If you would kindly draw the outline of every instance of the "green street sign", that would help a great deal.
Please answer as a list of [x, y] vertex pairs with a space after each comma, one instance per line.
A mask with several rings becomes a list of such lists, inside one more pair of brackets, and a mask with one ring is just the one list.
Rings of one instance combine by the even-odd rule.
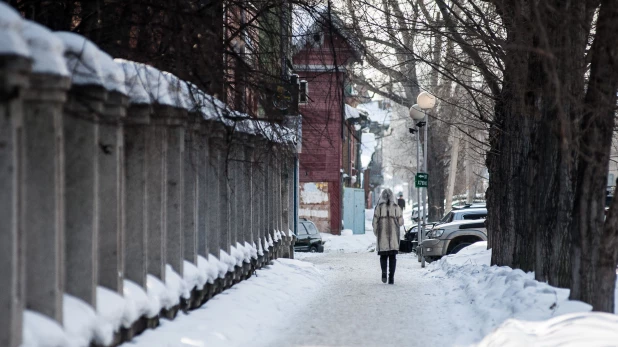
[[418, 188], [427, 188], [428, 186], [428, 177], [429, 177], [427, 173], [417, 173], [415, 176], [415, 187]]

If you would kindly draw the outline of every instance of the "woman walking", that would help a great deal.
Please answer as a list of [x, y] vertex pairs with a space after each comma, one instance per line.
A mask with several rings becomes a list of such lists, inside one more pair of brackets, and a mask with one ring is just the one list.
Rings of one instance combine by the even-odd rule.
[[380, 257], [380, 261], [382, 273], [382, 282], [386, 284], [387, 278], [387, 259], [389, 269], [388, 284], [394, 284], [394, 275], [396, 267], [396, 255], [399, 251], [400, 231], [400, 227], [403, 223], [402, 211], [398, 205], [391, 190], [387, 188], [383, 190], [377, 206], [375, 207], [373, 221], [373, 229], [374, 233], [377, 238], [377, 250]]

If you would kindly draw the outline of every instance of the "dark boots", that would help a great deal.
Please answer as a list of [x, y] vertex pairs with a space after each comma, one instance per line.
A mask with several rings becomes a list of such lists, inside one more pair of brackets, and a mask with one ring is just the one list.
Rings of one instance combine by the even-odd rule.
[[380, 256], [380, 262], [382, 273], [382, 282], [385, 283], [387, 282], [387, 256]]
[[395, 253], [390, 255], [381, 255], [380, 258], [380, 262], [382, 273], [382, 281], [383, 283], [387, 283], [387, 258], [388, 260], [388, 267], [390, 271], [388, 277], [388, 284], [394, 284], [394, 275], [396, 267], [396, 257]]
[[396, 268], [396, 256], [394, 255], [390, 255], [389, 258], [389, 269], [388, 284], [394, 284], [394, 276]]

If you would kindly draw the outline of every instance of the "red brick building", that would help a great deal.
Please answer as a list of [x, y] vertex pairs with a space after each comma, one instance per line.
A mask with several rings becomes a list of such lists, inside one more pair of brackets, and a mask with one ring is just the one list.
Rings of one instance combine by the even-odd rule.
[[347, 68], [362, 58], [363, 48], [358, 39], [354, 37], [335, 13], [325, 8], [311, 13], [295, 13], [293, 68], [301, 81], [306, 81], [308, 86], [306, 102], [299, 107], [303, 118], [302, 127], [302, 152], [299, 159], [300, 202], [299, 217], [306, 217], [313, 221], [321, 232], [340, 233], [342, 220], [342, 194], [344, 179], [353, 174], [352, 169], [357, 156], [344, 151], [350, 130], [350, 122], [346, 122], [345, 91], [347, 83]]

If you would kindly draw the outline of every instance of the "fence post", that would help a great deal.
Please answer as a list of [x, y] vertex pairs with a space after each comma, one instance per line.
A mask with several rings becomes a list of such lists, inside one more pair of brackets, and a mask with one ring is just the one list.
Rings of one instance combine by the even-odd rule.
[[182, 277], [183, 275], [183, 219], [184, 165], [185, 139], [185, 131], [187, 114], [186, 110], [178, 108], [168, 108], [167, 113], [168, 117], [167, 135], [166, 139], [167, 143], [166, 160], [165, 164], [166, 168], [165, 179], [166, 202], [165, 206], [166, 210], [165, 215], [166, 224], [164, 228], [166, 237], [163, 239], [165, 244], [163, 248], [166, 253], [165, 261], [170, 264], [175, 271]]
[[125, 277], [146, 289], [146, 278], [148, 270], [148, 255], [147, 232], [148, 224], [146, 212], [148, 197], [146, 189], [147, 129], [150, 122], [151, 106], [147, 104], [134, 103], [129, 105], [127, 112], [128, 116], [123, 127], [125, 144], [124, 151], [125, 175], [124, 205], [125, 227]]
[[214, 227], [214, 221], [213, 200], [210, 200], [217, 194], [212, 192], [217, 188], [213, 184], [212, 174], [213, 169], [210, 163], [209, 139], [208, 135], [209, 133], [207, 123], [201, 120], [198, 124], [200, 130], [196, 135], [197, 145], [197, 160], [198, 200], [197, 205], [198, 227], [198, 243], [197, 250], [198, 254], [208, 259], [209, 253], [213, 254], [209, 244], [211, 240], [210, 234]]
[[199, 217], [200, 213], [198, 204], [200, 200], [199, 193], [200, 182], [199, 178], [200, 170], [200, 155], [202, 155], [199, 149], [198, 137], [199, 125], [197, 122], [199, 114], [189, 114], [189, 119], [186, 130], [185, 136], [184, 161], [183, 165], [184, 169], [183, 216], [183, 259], [197, 265], [198, 245]]
[[28, 22], [23, 33], [29, 44], [34, 59], [49, 59], [51, 63], [58, 62], [58, 69], [55, 74], [39, 72], [36, 60], [30, 78], [30, 88], [24, 92], [24, 118], [23, 173], [24, 177], [23, 188], [23, 225], [25, 233], [26, 275], [25, 283], [26, 293], [26, 307], [44, 314], [62, 324], [62, 300], [64, 289], [64, 172], [63, 168], [64, 160], [62, 117], [62, 110], [70, 84], [67, 71], [61, 56], [46, 55], [50, 51], [63, 53], [64, 49], [61, 41], [46, 29], [36, 24]]
[[23, 140], [23, 120], [22, 97], [23, 92], [28, 86], [28, 74], [31, 68], [31, 61], [27, 57], [28, 51], [18, 49], [25, 45], [20, 34], [20, 15], [5, 4], [0, 4], [0, 9], [5, 15], [6, 26], [0, 36], [4, 43], [14, 41], [16, 47], [4, 47], [8, 50], [14, 49], [14, 54], [0, 55], [0, 143], [4, 144], [0, 149], [0, 226], [0, 279], [0, 307], [4, 308], [0, 312], [0, 346], [15, 347], [21, 345], [24, 302], [24, 255], [22, 250], [25, 246], [24, 241], [21, 215], [22, 179], [23, 159], [21, 155]]
[[[208, 216], [207, 225], [207, 252], [220, 259], [220, 254], [221, 233], [220, 225], [221, 211], [220, 197], [219, 171], [219, 167], [221, 152], [215, 148], [219, 145], [216, 143], [223, 140], [218, 137], [210, 136], [208, 139], [208, 152], [207, 175], [206, 180], [208, 188], [206, 201], [207, 201]], [[207, 128], [212, 131], [212, 123]]]
[[98, 283], [119, 293], [123, 293], [124, 263], [124, 240], [125, 222], [124, 213], [125, 167], [123, 119], [126, 115], [128, 99], [125, 95], [116, 91], [110, 91], [104, 107], [102, 118], [99, 124], [99, 161], [98, 220], [99, 226], [98, 231], [99, 237], [98, 242], [99, 246], [98, 255]]
[[147, 217], [148, 273], [153, 275], [165, 283], [166, 250], [165, 252], [166, 240], [165, 230], [166, 226], [166, 174], [165, 166], [167, 158], [167, 129], [165, 125], [160, 122], [155, 121], [158, 117], [157, 113], [162, 112], [159, 108], [155, 106], [151, 124], [147, 127], [146, 134], [146, 184], [147, 204], [146, 213]]
[[63, 124], [64, 129], [65, 169], [65, 259], [66, 292], [83, 300], [92, 306], [96, 308], [97, 262], [98, 221], [97, 223], [98, 157], [99, 152], [98, 117], [102, 112], [107, 93], [103, 86], [93, 85], [73, 85], [68, 94], [68, 99], [65, 104]]

